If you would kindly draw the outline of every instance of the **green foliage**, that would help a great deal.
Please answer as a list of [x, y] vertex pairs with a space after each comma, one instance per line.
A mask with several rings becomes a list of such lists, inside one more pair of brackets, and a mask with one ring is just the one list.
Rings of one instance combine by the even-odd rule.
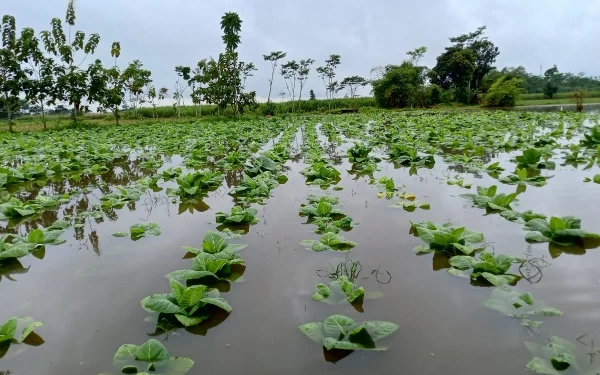
[[366, 163], [372, 160], [374, 158], [370, 158], [369, 155], [373, 148], [366, 145], [362, 143], [356, 142], [352, 148], [348, 149], [348, 153], [349, 161], [353, 163]]
[[141, 301], [141, 305], [146, 311], [159, 313], [168, 316], [174, 316], [181, 325], [188, 327], [196, 325], [207, 319], [206, 308], [207, 305], [212, 305], [224, 310], [229, 313], [232, 309], [225, 299], [220, 298], [218, 290], [207, 290], [207, 287], [203, 285], [198, 285], [186, 287], [174, 279], [170, 279], [171, 293], [167, 294], [154, 294], [145, 298]]
[[416, 247], [415, 250], [418, 253], [427, 253], [437, 251], [445, 253], [451, 256], [462, 255], [472, 255], [477, 249], [471, 245], [484, 242], [483, 234], [471, 231], [463, 227], [454, 228], [450, 222], [442, 225], [427, 221], [418, 223], [411, 223], [411, 233], [415, 234], [428, 244], [429, 248], [421, 246]]
[[513, 211], [510, 205], [515, 201], [518, 195], [517, 193], [507, 194], [504, 193], [496, 194], [497, 186], [493, 184], [493, 186], [486, 188], [479, 186], [477, 188], [477, 194], [462, 194], [461, 197], [471, 200], [477, 207], [500, 211]]
[[216, 223], [233, 224], [246, 224], [244, 223], [255, 224], [261, 221], [255, 216], [258, 214], [258, 210], [253, 208], [244, 208], [237, 206], [233, 206], [230, 213], [218, 212], [216, 214]]
[[133, 240], [137, 240], [147, 236], [157, 236], [161, 234], [161, 230], [159, 225], [155, 223], [149, 223], [147, 224], [135, 224], [131, 226], [130, 231], [131, 237]]
[[484, 104], [488, 107], [514, 107], [521, 91], [522, 91], [522, 82], [519, 78], [499, 77], [492, 85], [484, 96]]
[[121, 373], [134, 374], [145, 374], [154, 373], [167, 375], [172, 374], [183, 375], [190, 371], [194, 363], [191, 359], [183, 357], [174, 357], [169, 355], [167, 350], [162, 343], [154, 339], [150, 339], [140, 346], [132, 344], [127, 344], [123, 345], [118, 349], [113, 358], [113, 367]]
[[425, 89], [424, 85], [425, 79], [425, 68], [413, 65], [411, 62], [403, 62], [400, 66], [389, 65], [385, 67], [383, 77], [372, 82], [373, 88], [373, 93], [378, 105], [384, 108], [421, 107], [425, 105]]
[[18, 344], [23, 342], [33, 331], [43, 325], [41, 322], [37, 322], [29, 317], [14, 317], [1, 324], [0, 325], [0, 343], [5, 343], [5, 342]]
[[188, 280], [199, 279], [210, 277], [217, 279], [227, 279], [231, 277], [232, 273], [232, 265], [244, 265], [244, 261], [236, 253], [248, 245], [238, 244], [228, 244], [223, 236], [216, 232], [209, 231], [204, 238], [201, 248], [196, 248], [185, 246], [184, 248], [187, 252], [195, 255], [190, 269], [175, 271], [165, 276], [170, 279]]
[[392, 144], [389, 149], [387, 153], [390, 160], [397, 164], [405, 166], [426, 166], [431, 167], [435, 164], [435, 160], [433, 155], [421, 156], [415, 148], [409, 148], [402, 144]]
[[483, 280], [488, 282], [493, 285], [498, 286], [506, 284], [512, 284], [519, 280], [519, 276], [508, 274], [507, 273], [514, 262], [521, 264], [524, 260], [518, 257], [502, 254], [496, 256], [483, 250], [479, 255], [479, 259], [471, 256], [455, 256], [449, 259], [449, 263], [454, 268], [449, 270], [450, 274], [455, 269], [463, 271], [472, 269], [471, 278]]
[[542, 160], [542, 158], [547, 159], [548, 157], [544, 150], [535, 148], [531, 148], [523, 151], [521, 155], [515, 157], [516, 162], [522, 167], [534, 169], [553, 169], [556, 167], [554, 161]]
[[299, 327], [300, 331], [312, 340], [321, 344], [328, 350], [383, 350], [386, 348], [376, 347], [375, 342], [388, 336], [395, 332], [398, 328], [397, 324], [389, 322], [377, 321], [371, 321], [360, 323], [356, 323], [352, 319], [342, 315], [332, 315], [322, 322], [316, 322], [304, 324]]
[[332, 281], [328, 286], [324, 284], [317, 284], [315, 287], [315, 292], [311, 298], [315, 301], [321, 301], [333, 304], [338, 304], [344, 301], [351, 303], [361, 303], [365, 293], [363, 288], [358, 286], [349, 280], [346, 275], [343, 275]]
[[339, 251], [348, 251], [357, 246], [357, 243], [346, 239], [340, 235], [335, 233], [328, 232], [323, 234], [319, 240], [303, 240], [298, 243], [305, 247], [314, 251], [319, 252], [330, 250]]
[[183, 175], [176, 179], [178, 186], [176, 189], [171, 188], [167, 189], [167, 195], [172, 196], [179, 196], [182, 198], [188, 198], [202, 195], [206, 193], [207, 191], [218, 188], [221, 184], [223, 180], [223, 176], [220, 172], [207, 170], [203, 170]]
[[254, 177], [251, 177], [246, 174], [244, 174], [243, 178], [239, 185], [234, 188], [233, 192], [236, 196], [248, 198], [249, 200], [260, 201], [264, 198], [270, 197], [271, 190], [277, 187], [279, 183], [270, 172], [265, 172]]
[[537, 218], [527, 221], [524, 229], [528, 231], [526, 235], [526, 240], [530, 242], [550, 242], [556, 245], [563, 246], [567, 246], [579, 243], [586, 239], [596, 239], [600, 238], [600, 234], [589, 233], [581, 229], [581, 220], [572, 216], [562, 217], [551, 217], [549, 221], [541, 218]]
[[309, 185], [318, 185], [322, 187], [326, 187], [332, 184], [337, 184], [341, 179], [340, 177], [341, 173], [328, 163], [321, 161], [312, 164], [300, 172], [302, 174], [306, 177], [307, 181], [305, 182]]
[[596, 125], [590, 129], [590, 133], [584, 133], [584, 139], [580, 140], [581, 144], [587, 147], [593, 148], [599, 146], [600, 146], [600, 126]]
[[599, 372], [600, 368], [594, 361], [590, 361], [590, 355], [594, 356], [594, 352], [590, 353], [588, 348], [578, 348], [575, 344], [556, 336], [552, 336], [545, 345], [532, 342], [526, 342], [525, 345], [534, 357], [527, 363], [526, 368], [535, 373], [551, 375], [558, 375], [572, 367], [577, 373], [586, 374], [594, 374]]
[[546, 177], [539, 175], [540, 176], [529, 177], [526, 168], [521, 169], [517, 168], [515, 175], [511, 175], [505, 176], [499, 179], [500, 182], [512, 185], [522, 185], [520, 186], [529, 185], [540, 187], [546, 185]]
[[556, 308], [546, 306], [542, 301], [537, 300], [529, 293], [522, 294], [506, 286], [502, 286], [494, 288], [489, 299], [482, 303], [482, 306], [500, 313], [506, 316], [517, 319], [520, 325], [528, 327], [534, 332], [538, 332], [543, 322], [539, 321], [532, 321], [527, 318], [530, 316], [561, 316], [564, 314]]

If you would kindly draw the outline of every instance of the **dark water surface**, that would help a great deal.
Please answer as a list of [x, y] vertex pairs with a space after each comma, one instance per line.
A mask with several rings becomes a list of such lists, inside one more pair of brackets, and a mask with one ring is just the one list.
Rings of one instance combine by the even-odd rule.
[[[382, 298], [364, 300], [364, 314], [347, 305], [332, 306], [311, 300], [315, 284], [329, 281], [316, 274], [347, 254], [335, 252], [314, 253], [297, 244], [301, 240], [319, 238], [298, 212], [308, 195], [322, 190], [307, 186], [299, 171], [306, 166], [301, 162], [287, 162], [289, 182], [276, 188], [264, 206], [255, 204], [262, 222], [250, 227], [250, 233], [230, 242], [249, 244], [240, 254], [246, 261], [245, 275], [221, 295], [234, 307], [231, 314], [192, 330], [159, 335], [172, 355], [189, 357], [196, 362], [190, 374], [362, 374], [372, 372], [384, 374], [521, 374], [531, 355], [524, 345], [525, 340], [542, 342], [552, 334], [574, 341], [583, 334], [600, 339], [600, 249], [573, 254], [563, 253], [553, 260], [548, 244], [530, 245], [533, 255], [550, 261], [540, 282], [532, 284], [522, 279], [516, 288], [566, 313], [563, 317], [539, 318], [545, 322], [541, 331], [533, 336], [512, 319], [481, 306], [493, 289], [469, 285], [469, 280], [451, 275], [443, 268], [444, 262], [430, 255], [416, 256], [412, 249], [424, 242], [409, 234], [410, 221], [447, 222], [482, 232], [497, 252], [523, 256], [528, 247], [522, 225], [509, 222], [497, 215], [488, 215], [459, 196], [481, 186], [499, 185], [499, 192], [513, 192], [515, 187], [498, 183], [486, 174], [463, 176], [473, 187], [469, 190], [446, 184], [447, 177], [456, 174], [437, 156], [435, 168], [410, 176], [407, 168], [397, 169], [383, 160], [375, 177], [390, 176], [408, 192], [431, 204], [431, 209], [409, 212], [388, 206], [398, 201], [376, 198], [381, 189], [364, 178], [354, 181], [347, 158], [335, 168], [342, 171], [342, 191], [332, 192], [340, 198], [341, 208], [360, 225], [343, 236], [360, 244], [346, 256], [362, 263], [362, 272], [356, 282], [368, 291], [384, 293]], [[95, 374], [111, 370], [112, 355], [124, 343], [142, 344], [154, 333], [156, 320], [141, 308], [139, 301], [150, 294], [168, 292], [169, 284], [163, 275], [190, 265], [181, 246], [199, 246], [207, 230], [215, 230], [215, 212], [230, 210], [234, 203], [225, 185], [196, 206], [204, 212], [183, 212], [160, 192], [145, 194], [134, 209], [117, 210], [118, 220], [99, 223], [88, 220], [82, 240], [74, 240], [72, 228], [63, 237], [69, 240], [63, 245], [47, 247], [43, 260], [28, 256], [20, 260], [25, 272], [0, 280], [1, 317], [28, 315], [45, 322], [36, 332], [46, 341], [40, 346], [14, 345], [0, 362], [0, 371], [10, 370], [14, 375], [45, 374]], [[590, 173], [558, 165], [553, 177], [542, 189], [530, 186], [519, 197], [519, 212], [529, 209], [555, 216], [575, 215], [582, 220], [584, 230], [600, 232], [597, 207], [600, 202], [599, 185], [581, 183]], [[355, 352], [336, 363], [325, 362], [322, 348], [298, 332], [297, 325], [322, 320], [333, 314], [345, 314], [356, 321], [381, 320], [398, 323], [398, 331], [381, 342], [390, 349], [380, 352]], [[111, 236], [118, 231], [127, 231], [132, 224], [148, 221], [160, 224], [162, 235], [134, 241]], [[379, 283], [372, 270], [389, 271], [390, 283], [384, 274]], [[498, 160], [508, 167], [509, 154], [501, 154]], [[88, 239], [92, 227], [99, 241]], [[168, 166], [182, 162], [176, 156]]]

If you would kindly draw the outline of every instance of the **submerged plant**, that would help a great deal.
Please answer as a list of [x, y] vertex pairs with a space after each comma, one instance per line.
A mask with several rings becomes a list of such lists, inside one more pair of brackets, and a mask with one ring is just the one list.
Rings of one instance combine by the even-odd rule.
[[516, 156], [515, 161], [522, 167], [534, 169], [554, 169], [556, 164], [552, 161], [542, 160], [544, 156], [547, 158], [546, 150], [533, 148], [523, 151], [522, 155]]
[[348, 251], [354, 247], [358, 245], [357, 243], [346, 239], [340, 235], [335, 233], [327, 232], [318, 240], [303, 240], [298, 243], [307, 248], [317, 252], [325, 251], [329, 250], [342, 251]]
[[19, 344], [24, 342], [31, 334], [36, 334], [32, 331], [44, 325], [40, 322], [35, 322], [31, 317], [14, 317], [1, 324], [0, 325], [0, 359], [4, 356], [12, 344]]
[[590, 129], [590, 133], [584, 133], [584, 139], [579, 142], [584, 146], [592, 148], [595, 147], [600, 146], [600, 126], [597, 125]]
[[233, 194], [242, 197], [259, 199], [270, 197], [271, 190], [277, 187], [279, 183], [272, 175], [270, 172], [265, 172], [254, 177], [244, 174], [243, 178], [239, 185], [233, 190]]
[[512, 185], [516, 184], [519, 185], [530, 185], [538, 187], [544, 186], [546, 183], [546, 177], [540, 175], [532, 177], [528, 177], [528, 173], [525, 168], [521, 169], [517, 168], [516, 170], [516, 174], [506, 176], [499, 179], [500, 182]]
[[252, 177], [256, 176], [264, 172], [271, 172], [274, 176], [281, 172], [282, 168], [280, 164], [277, 163], [265, 155], [262, 155], [255, 158], [253, 158], [247, 163], [244, 168], [245, 173]]
[[420, 223], [411, 223], [411, 233], [414, 233], [430, 246], [427, 249], [423, 246], [417, 246], [414, 250], [420, 254], [438, 251], [442, 252], [451, 256], [462, 255], [471, 255], [478, 249], [471, 245], [481, 243], [485, 240], [482, 233], [474, 232], [469, 230], [464, 227], [454, 227], [451, 223], [437, 224], [429, 221], [425, 221]]
[[520, 293], [506, 286], [501, 286], [493, 289], [489, 299], [482, 303], [482, 306], [501, 313], [506, 316], [514, 318], [518, 320], [520, 325], [525, 326], [534, 332], [538, 332], [543, 322], [539, 321], [533, 321], [527, 318], [533, 316], [561, 316], [564, 314], [556, 308], [546, 306], [542, 301], [535, 300], [531, 293]]
[[435, 164], [435, 160], [433, 155], [420, 156], [417, 150], [412, 148], [408, 148], [403, 145], [397, 144], [393, 144], [388, 151], [388, 156], [390, 160], [397, 164], [405, 166], [427, 166], [431, 167]]
[[330, 218], [335, 217], [339, 218], [347, 215], [340, 209], [333, 206], [339, 203], [339, 198], [335, 197], [325, 196], [318, 197], [312, 195], [308, 197], [309, 203], [308, 205], [303, 205], [300, 210], [300, 216], [306, 216], [312, 218]]
[[140, 346], [132, 344], [127, 344], [123, 345], [118, 349], [113, 358], [113, 365], [118, 372], [126, 374], [148, 374], [183, 375], [190, 371], [194, 364], [191, 359], [183, 357], [171, 357], [162, 343], [154, 339], [150, 339]]
[[470, 277], [474, 279], [484, 280], [495, 286], [507, 284], [512, 284], [519, 280], [521, 277], [517, 275], [507, 274], [513, 263], [521, 264], [525, 261], [518, 257], [505, 254], [495, 255], [488, 252], [484, 251], [479, 254], [479, 259], [472, 256], [455, 256], [450, 258], [449, 262], [452, 267], [448, 272], [452, 274], [461, 274], [455, 271], [458, 270], [463, 271], [472, 270]]
[[551, 217], [549, 221], [539, 218], [533, 219], [525, 223], [525, 228], [528, 232], [526, 235], [526, 240], [532, 242], [549, 242], [557, 245], [566, 246], [576, 244], [586, 239], [600, 239], [600, 234], [590, 233], [581, 229], [581, 220], [572, 216], [560, 217]]
[[364, 297], [365, 292], [363, 287], [359, 287], [349, 280], [347, 276], [343, 275], [330, 283], [329, 286], [321, 283], [315, 286], [315, 292], [311, 298], [315, 301], [322, 301], [334, 304], [342, 303], [344, 300], [350, 303], [358, 302], [362, 300]]
[[257, 224], [260, 220], [255, 216], [258, 214], [258, 210], [254, 208], [243, 208], [239, 206], [233, 206], [230, 213], [220, 212], [216, 212], [216, 222], [226, 224]]
[[196, 325], [209, 317], [205, 309], [206, 305], [213, 305], [229, 313], [232, 309], [226, 300], [219, 297], [219, 292], [215, 289], [209, 291], [205, 285], [195, 285], [190, 287], [186, 287], [174, 279], [170, 279], [171, 294], [155, 294], [144, 298], [141, 302], [142, 307], [149, 312], [155, 312], [169, 316], [174, 316], [183, 326], [188, 327]]
[[331, 184], [336, 184], [341, 180], [340, 176], [340, 172], [333, 167], [327, 163], [320, 161], [312, 164], [300, 172], [302, 174], [306, 177], [308, 185], [320, 185], [321, 187], [325, 187]]
[[368, 163], [375, 163], [380, 161], [380, 158], [370, 157], [369, 155], [373, 148], [363, 143], [355, 142], [354, 146], [348, 149], [348, 156], [351, 163], [361, 164]]
[[208, 191], [219, 187], [223, 180], [223, 175], [218, 172], [206, 170], [202, 171], [196, 171], [196, 172], [183, 175], [176, 179], [178, 186], [176, 189], [171, 188], [167, 189], [167, 196], [178, 196], [185, 198], [193, 197], [204, 194]]
[[0, 220], [6, 220], [12, 218], [19, 218], [32, 216], [42, 210], [42, 206], [34, 202], [23, 202], [17, 199], [18, 198], [11, 197], [7, 202], [0, 204]]
[[588, 349], [584, 350], [580, 349], [574, 344], [557, 336], [552, 336], [548, 342], [544, 345], [532, 342], [525, 342], [525, 345], [534, 357], [527, 363], [526, 368], [536, 373], [551, 375], [557, 375], [566, 370], [572, 367], [577, 373], [584, 374], [595, 374], [600, 373], [600, 365], [594, 363], [593, 359], [595, 355], [600, 354], [594, 346], [592, 340], [592, 352]]
[[517, 193], [507, 194], [504, 193], [496, 194], [497, 186], [493, 185], [493, 186], [486, 188], [479, 186], [477, 188], [477, 194], [462, 194], [461, 197], [466, 198], [474, 202], [474, 205], [483, 208], [500, 211], [513, 210], [510, 205], [515, 200], [518, 195]]
[[395, 332], [399, 326], [394, 323], [382, 321], [369, 321], [361, 323], [356, 323], [352, 319], [342, 315], [332, 315], [322, 322], [315, 322], [304, 324], [299, 327], [300, 331], [312, 340], [321, 343], [328, 350], [345, 350], [349, 351], [360, 350], [386, 350], [382, 347], [376, 347], [375, 342], [388, 336]]
[[216, 279], [226, 279], [232, 275], [232, 265], [244, 265], [244, 261], [236, 253], [248, 246], [244, 244], [229, 244], [223, 236], [215, 232], [209, 231], [204, 238], [201, 248], [195, 248], [187, 246], [183, 247], [187, 252], [195, 255], [190, 269], [175, 271], [168, 274], [164, 277], [175, 279], [184, 280], [201, 279], [207, 277], [212, 277]]

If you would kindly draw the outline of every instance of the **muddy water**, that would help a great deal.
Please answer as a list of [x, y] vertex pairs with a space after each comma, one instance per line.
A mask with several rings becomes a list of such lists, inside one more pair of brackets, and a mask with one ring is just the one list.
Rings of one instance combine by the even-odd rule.
[[[342, 191], [337, 191], [343, 210], [361, 224], [343, 236], [360, 244], [346, 256], [363, 264], [357, 283], [367, 290], [384, 293], [382, 298], [365, 300], [363, 314], [348, 305], [332, 306], [311, 301], [314, 285], [328, 280], [316, 274], [347, 254], [334, 252], [314, 253], [297, 244], [299, 240], [319, 238], [297, 211], [308, 195], [322, 190], [306, 186], [300, 171], [305, 165], [300, 162], [287, 162], [289, 182], [276, 188], [273, 197], [258, 207], [261, 221], [240, 239], [231, 241], [250, 245], [239, 254], [246, 260], [246, 270], [240, 282], [221, 287], [234, 312], [192, 330], [158, 335], [172, 355], [189, 357], [197, 363], [189, 374], [320, 374], [363, 374], [367, 372], [410, 374], [521, 374], [531, 355], [525, 347], [524, 340], [543, 341], [552, 334], [572, 340], [587, 333], [589, 338], [600, 338], [600, 292], [600, 249], [565, 253], [552, 260], [548, 244], [532, 245], [533, 256], [544, 257], [552, 264], [544, 269], [541, 281], [533, 285], [522, 279], [516, 288], [565, 312], [565, 317], [540, 318], [545, 321], [542, 331], [533, 336], [515, 321], [480, 306], [492, 289], [469, 285], [469, 280], [449, 275], [440, 261], [431, 255], [416, 256], [411, 249], [423, 242], [409, 234], [410, 221], [451, 222], [483, 233], [497, 252], [521, 255], [528, 249], [522, 226], [474, 207], [458, 195], [476, 190], [474, 186], [498, 184], [500, 192], [513, 192], [516, 187], [501, 184], [487, 175], [464, 175], [473, 185], [472, 191], [446, 184], [446, 176], [456, 174], [438, 157], [434, 170], [420, 169], [418, 175], [409, 176], [408, 168], [396, 169], [384, 160], [374, 177], [389, 176], [420, 200], [431, 204], [431, 209], [410, 212], [388, 206], [397, 201], [376, 198], [381, 189], [362, 178], [354, 182], [347, 159], [335, 167], [342, 171]], [[111, 370], [112, 356], [122, 343], [142, 343], [155, 334], [155, 321], [140, 306], [139, 301], [150, 294], [168, 292], [168, 282], [162, 275], [190, 266], [180, 246], [199, 246], [206, 231], [215, 228], [215, 212], [229, 210], [234, 203], [225, 186], [209, 195], [192, 214], [154, 192], [143, 197], [132, 211], [126, 207], [117, 211], [118, 221], [87, 222], [82, 241], [74, 239], [72, 229], [64, 236], [69, 242], [59, 246], [48, 246], [44, 258], [24, 257], [21, 262], [26, 272], [0, 280], [1, 317], [27, 315], [43, 320], [44, 326], [36, 331], [46, 342], [40, 346], [14, 345], [0, 362], [0, 371], [10, 370], [14, 374], [93, 374]], [[390, 349], [383, 352], [356, 352], [335, 363], [326, 361], [321, 347], [300, 334], [296, 326], [307, 322], [320, 321], [333, 314], [344, 314], [356, 320], [384, 320], [398, 323], [401, 328], [381, 343]], [[529, 187], [520, 197], [519, 211], [528, 209], [556, 216], [574, 215], [582, 219], [583, 229], [600, 233], [600, 222], [591, 206], [598, 204], [598, 185], [581, 183], [591, 173], [558, 166], [547, 186], [541, 188]], [[163, 235], [135, 241], [110, 236], [114, 232], [127, 230], [132, 224], [148, 221], [160, 224]], [[372, 270], [388, 271], [392, 278], [378, 281]], [[501, 154], [499, 159], [507, 168], [509, 156]], [[98, 241], [89, 240], [90, 229], [95, 231]]]

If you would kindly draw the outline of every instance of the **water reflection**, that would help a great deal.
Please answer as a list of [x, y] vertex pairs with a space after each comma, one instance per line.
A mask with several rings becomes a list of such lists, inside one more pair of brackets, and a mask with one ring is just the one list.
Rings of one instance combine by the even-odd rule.
[[173, 314], [160, 314], [157, 321], [154, 332], [147, 333], [148, 336], [153, 337], [161, 336], [166, 334], [167, 336], [166, 341], [171, 335], [178, 334], [180, 329], [182, 329], [194, 335], [206, 336], [208, 334], [208, 330], [217, 326], [225, 321], [231, 314], [219, 308], [208, 306], [205, 310], [206, 319], [194, 326], [190, 327], [182, 327]]
[[4, 260], [0, 263], [0, 283], [4, 277], [5, 279], [12, 281], [18, 281], [11, 276], [19, 274], [24, 274], [28, 272], [31, 266], [24, 268], [20, 261], [11, 257], [10, 259]]

